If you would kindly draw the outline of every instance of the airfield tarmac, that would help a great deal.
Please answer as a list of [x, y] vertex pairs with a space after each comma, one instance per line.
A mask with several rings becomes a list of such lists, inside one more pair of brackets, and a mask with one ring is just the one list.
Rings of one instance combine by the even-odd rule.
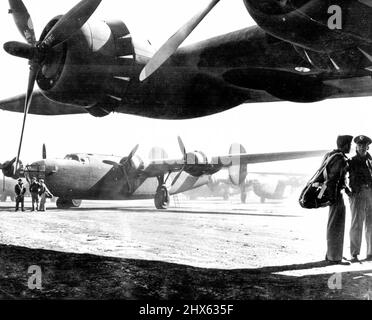
[[[326, 249], [325, 236], [328, 209], [304, 210], [297, 205], [297, 198], [293, 197], [282, 202], [269, 202], [261, 204], [257, 198], [250, 198], [246, 204], [240, 204], [238, 197], [227, 201], [216, 199], [204, 199], [191, 201], [179, 196], [167, 211], [154, 210], [153, 201], [101, 202], [84, 201], [81, 208], [66, 211], [58, 209], [50, 202], [46, 213], [13, 212], [12, 202], [0, 204], [0, 298], [37, 298], [160, 299], [365, 299], [372, 298], [372, 262], [364, 262], [346, 266], [326, 266], [323, 261]], [[43, 290], [30, 290], [27, 286], [27, 269], [33, 265], [40, 266], [43, 272]], [[335, 274], [339, 277], [338, 288], [330, 288], [328, 284], [330, 277]], [[344, 255], [348, 258], [348, 237], [346, 233]], [[350, 224], [350, 213], [348, 212], [346, 231]]]

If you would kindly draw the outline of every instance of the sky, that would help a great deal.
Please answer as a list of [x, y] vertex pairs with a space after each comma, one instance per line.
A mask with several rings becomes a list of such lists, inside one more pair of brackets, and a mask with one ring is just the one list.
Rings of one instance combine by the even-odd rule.
[[[178, 134], [182, 137], [188, 150], [200, 150], [210, 155], [227, 154], [231, 143], [238, 142], [244, 145], [248, 153], [258, 153], [321, 149], [334, 149], [337, 135], [342, 134], [358, 135], [363, 134], [372, 136], [371, 123], [371, 98], [353, 98], [332, 100], [309, 104], [299, 104], [287, 102], [251, 104], [246, 104], [216, 115], [198, 119], [178, 121], [164, 121], [119, 114], [111, 115], [105, 118], [97, 119], [88, 115], [52, 117], [28, 116], [21, 158], [25, 163], [41, 159], [42, 144], [46, 143], [49, 157], [61, 158], [66, 154], [74, 152], [85, 152], [126, 156], [136, 144], [140, 144], [139, 154], [145, 158], [152, 146], [163, 146], [171, 157], [180, 157], [177, 141]], [[119, 0], [103, 0], [99, 8], [92, 18], [102, 20], [121, 19], [128, 25], [133, 37], [150, 41], [155, 47], [159, 47], [180, 27], [206, 4], [208, 0]], [[186, 44], [253, 25], [254, 23], [245, 8], [242, 0], [222, 0], [187, 40]], [[0, 100], [26, 91], [28, 70], [27, 61], [9, 56], [0, 48]], [[0, 154], [0, 163], [12, 158], [16, 155], [23, 115], [0, 111], [0, 134], [2, 138], [2, 146]], [[48, 21], [55, 16], [67, 12], [78, 1], [36, 0], [24, 0], [32, 17], [38, 37]], [[7, 41], [22, 41], [11, 17], [8, 13], [8, 1], [0, 1], [0, 46]], [[307, 160], [281, 164], [289, 171], [299, 172], [310, 165]], [[277, 166], [269, 165], [273, 171], [278, 170]], [[315, 165], [311, 162], [315, 169], [319, 163], [318, 159]]]

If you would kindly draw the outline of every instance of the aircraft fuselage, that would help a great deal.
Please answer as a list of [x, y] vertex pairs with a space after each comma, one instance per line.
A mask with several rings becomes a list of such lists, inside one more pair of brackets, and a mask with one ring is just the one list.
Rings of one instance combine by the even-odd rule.
[[[65, 199], [92, 200], [118, 200], [153, 199], [156, 193], [159, 183], [157, 177], [149, 177], [140, 173], [143, 166], [139, 157], [135, 157], [125, 174], [120, 167], [105, 163], [103, 161], [113, 161], [119, 163], [121, 158], [112, 156], [101, 156], [85, 154], [70, 154], [65, 159], [49, 160], [43, 160], [35, 162], [28, 166], [26, 172], [28, 178], [36, 177], [45, 179], [46, 184], [54, 196]], [[190, 176], [184, 172], [179, 182], [170, 189], [170, 195], [175, 194], [207, 184], [209, 180], [207, 176], [197, 177]]]

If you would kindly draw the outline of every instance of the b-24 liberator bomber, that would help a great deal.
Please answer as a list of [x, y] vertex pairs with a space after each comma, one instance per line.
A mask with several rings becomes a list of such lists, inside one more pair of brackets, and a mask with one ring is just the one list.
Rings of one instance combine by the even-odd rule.
[[[372, 94], [371, 72], [372, 68], [372, 1], [365, 0], [243, 0], [248, 13], [256, 21], [257, 25], [181, 47], [186, 38], [221, 0], [213, 0], [182, 27], [157, 51], [149, 49], [148, 44], [138, 42], [127, 27], [124, 21], [96, 21], [90, 19], [102, 0], [83, 0], [65, 14], [51, 19], [37, 40], [31, 17], [22, 0], [9, 0], [10, 11], [20, 32], [27, 43], [13, 41], [5, 43], [4, 48], [9, 54], [29, 60], [30, 65], [29, 82], [26, 94], [0, 101], [0, 109], [24, 113], [24, 123], [28, 114], [57, 115], [88, 113], [100, 117], [116, 112], [161, 119], [184, 119], [205, 116], [220, 112], [244, 103], [277, 101], [314, 102], [329, 98], [367, 96]], [[40, 90], [33, 90], [36, 82]], [[105, 5], [116, 5], [114, 1]]]
[[30, 181], [31, 177], [43, 178], [48, 188], [58, 199], [56, 203], [58, 208], [70, 208], [80, 206], [82, 200], [121, 200], [154, 199], [156, 209], [167, 209], [170, 202], [170, 196], [208, 184], [211, 176], [224, 168], [228, 169], [231, 183], [238, 186], [244, 183], [246, 179], [248, 164], [296, 159], [322, 156], [327, 152], [322, 150], [255, 154], [247, 154], [241, 144], [233, 144], [228, 155], [208, 157], [201, 151], [187, 152], [182, 140], [178, 138], [180, 148], [183, 156], [177, 159], [165, 158], [165, 153], [160, 149], [156, 149], [151, 153], [160, 157], [153, 156], [147, 160], [142, 159], [137, 155], [138, 145], [125, 157], [120, 157], [89, 154], [69, 154], [63, 159], [48, 159], [44, 149], [43, 159], [24, 166], [22, 164], [15, 172], [14, 168], [16, 159], [6, 162], [0, 166], [5, 176], [16, 178], [20, 176], [26, 177]]

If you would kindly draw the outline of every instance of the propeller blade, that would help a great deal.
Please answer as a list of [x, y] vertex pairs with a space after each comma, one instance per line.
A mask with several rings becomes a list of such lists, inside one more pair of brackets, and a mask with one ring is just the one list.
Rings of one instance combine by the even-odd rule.
[[61, 18], [54, 26], [49, 32], [42, 42], [41, 46], [53, 47], [65, 41], [71, 37], [75, 33], [86, 23], [93, 14], [97, 8], [100, 4], [102, 0], [82, 0]]
[[10, 41], [12, 42], [8, 42], [3, 45], [4, 50], [9, 54], [14, 56], [24, 58], [30, 60], [34, 59], [35, 53], [35, 48], [28, 44], [23, 43], [14, 41]]
[[109, 160], [104, 160], [103, 163], [114, 166], [120, 166], [120, 164], [116, 162]]
[[127, 162], [131, 161], [133, 157], [136, 153], [138, 151], [139, 145], [137, 144], [131, 152], [128, 157], [126, 161]]
[[36, 38], [32, 20], [30, 15], [22, 0], [9, 0], [10, 9], [9, 11], [13, 16], [13, 18], [18, 29], [29, 45], [35, 46], [36, 42]]
[[23, 123], [21, 133], [18, 151], [15, 163], [14, 174], [15, 174], [18, 168], [19, 161], [22, 145], [25, 126], [27, 117], [31, 103], [32, 99], [33, 91], [36, 79], [39, 72], [40, 68], [38, 64], [32, 64], [30, 67], [29, 81], [26, 95], [24, 113]]
[[185, 146], [181, 138], [181, 137], [178, 136], [178, 141], [181, 152], [182, 153], [184, 158], [186, 159], [187, 154]]
[[47, 155], [46, 146], [47, 145], [43, 144], [42, 151], [42, 158], [43, 160], [47, 159]]
[[173, 35], [155, 54], [142, 71], [140, 75], [140, 81], [144, 81], [158, 69], [163, 65], [163, 63], [171, 57], [191, 33], [220, 0], [212, 0], [207, 7], [197, 14]]

